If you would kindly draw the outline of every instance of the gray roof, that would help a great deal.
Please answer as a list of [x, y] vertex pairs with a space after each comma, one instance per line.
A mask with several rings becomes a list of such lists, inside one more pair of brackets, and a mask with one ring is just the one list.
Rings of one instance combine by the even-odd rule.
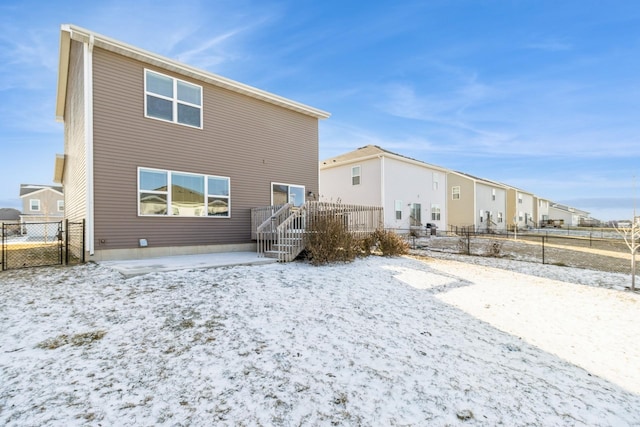
[[20, 184], [20, 197], [27, 195], [31, 193], [45, 189], [50, 189], [58, 192], [62, 194], [63, 192], [63, 187], [61, 186], [42, 185], [28, 184]]
[[20, 214], [21, 214], [19, 210], [11, 208], [0, 208], [0, 221], [5, 221], [10, 220], [8, 221], [16, 220], [16, 221], [20, 219]]

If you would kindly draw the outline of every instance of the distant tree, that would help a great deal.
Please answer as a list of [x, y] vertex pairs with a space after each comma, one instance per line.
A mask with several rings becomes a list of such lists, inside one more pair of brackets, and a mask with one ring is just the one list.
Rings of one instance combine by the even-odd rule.
[[632, 274], [631, 290], [635, 292], [635, 276], [636, 268], [635, 255], [640, 245], [640, 217], [634, 216], [634, 217], [630, 224], [625, 224], [619, 223], [613, 226], [617, 233], [621, 235], [630, 251], [631, 259], [631, 276]]

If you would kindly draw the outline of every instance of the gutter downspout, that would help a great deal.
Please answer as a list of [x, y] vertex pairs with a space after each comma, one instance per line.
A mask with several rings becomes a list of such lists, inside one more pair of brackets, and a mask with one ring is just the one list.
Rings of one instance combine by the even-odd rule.
[[87, 185], [86, 197], [87, 215], [87, 243], [90, 257], [94, 255], [95, 251], [94, 218], [94, 176], [93, 123], [93, 60], [92, 56], [95, 39], [92, 33], [89, 38], [89, 42], [83, 45], [84, 55], [84, 91], [85, 137]]
[[380, 175], [381, 179], [380, 192], [381, 203], [380, 203], [383, 208], [383, 228], [384, 228], [386, 224], [385, 201], [385, 167], [384, 156], [380, 154], [379, 158], [380, 158], [381, 171]]

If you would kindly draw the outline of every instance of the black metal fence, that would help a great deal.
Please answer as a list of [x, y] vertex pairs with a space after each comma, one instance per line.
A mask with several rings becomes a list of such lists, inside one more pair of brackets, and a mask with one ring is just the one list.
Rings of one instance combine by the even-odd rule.
[[413, 238], [408, 235], [409, 243], [412, 248], [471, 255], [506, 258], [539, 263], [585, 268], [603, 271], [631, 274], [631, 252], [622, 238], [606, 237], [596, 237], [598, 233], [591, 233], [583, 231], [580, 235], [575, 229], [572, 235], [537, 230], [525, 232], [491, 232], [469, 229], [458, 229], [457, 233], [450, 231], [437, 233], [438, 238]]
[[3, 223], [1, 229], [1, 270], [5, 270], [30, 267], [70, 264], [85, 262], [84, 250], [85, 242], [84, 222], [72, 222], [68, 221], [44, 222]]

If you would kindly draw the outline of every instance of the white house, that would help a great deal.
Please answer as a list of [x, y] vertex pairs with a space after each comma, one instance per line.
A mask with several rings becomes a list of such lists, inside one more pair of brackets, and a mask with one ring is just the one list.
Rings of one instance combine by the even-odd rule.
[[369, 145], [353, 151], [320, 162], [320, 200], [325, 201], [338, 201], [349, 204], [384, 206], [384, 226], [388, 229], [393, 229], [400, 233], [406, 233], [412, 230], [424, 232], [428, 224], [444, 229], [446, 226], [447, 214], [446, 210], [447, 170], [441, 167], [432, 165], [394, 153], [373, 145]]
[[589, 212], [568, 206], [559, 204], [558, 203], [554, 203], [549, 206], [549, 219], [562, 220], [564, 221], [564, 225], [569, 226], [579, 226], [581, 222], [581, 219], [585, 219], [589, 218]]

